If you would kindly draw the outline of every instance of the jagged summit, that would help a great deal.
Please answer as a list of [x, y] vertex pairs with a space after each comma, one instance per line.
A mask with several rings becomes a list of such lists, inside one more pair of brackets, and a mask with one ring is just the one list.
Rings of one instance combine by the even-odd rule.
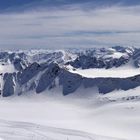
[[139, 53], [140, 49], [137, 49], [132, 47], [128, 47], [114, 46], [116, 47], [106, 48], [102, 48], [96, 49], [98, 48], [86, 49], [78, 49], [56, 50], [31, 50], [25, 51], [27, 50], [21, 51], [23, 50], [12, 52], [13, 51], [0, 52], [0, 62], [3, 63], [13, 63], [16, 68], [17, 70], [21, 69], [21, 66], [15, 66], [15, 65], [20, 64], [23, 66], [22, 67], [32, 63], [35, 62], [41, 63], [45, 62], [49, 63], [54, 62], [59, 63], [57, 64], [69, 65], [69, 64], [75, 68], [89, 69], [90, 68], [107, 68], [118, 67], [129, 62], [131, 60], [132, 60], [134, 65], [137, 67], [139, 66], [138, 59], [139, 61]]
[[[56, 51], [50, 50], [41, 50], [23, 51], [7, 52], [9, 51], [0, 52], [0, 58], [1, 76], [0, 74], [1, 80], [1, 93], [3, 97], [14, 95], [21, 95], [30, 91], [38, 94], [44, 92], [46, 92], [55, 88], [62, 89], [62, 94], [65, 95], [71, 94], [75, 92], [80, 88], [91, 89], [95, 87], [98, 89], [99, 93], [105, 94], [115, 90], [121, 89], [122, 90], [128, 90], [140, 86], [140, 72], [139, 68], [140, 64], [140, 50], [135, 48], [129, 47], [125, 48], [123, 47], [118, 46], [110, 48], [93, 49], [73, 50], [60, 50]], [[105, 73], [104, 76], [97, 76], [96, 72], [89, 76], [88, 70], [95, 71], [102, 70], [108, 72], [109, 70], [113, 70], [117, 69], [115, 76], [110, 76]], [[116, 76], [118, 70], [125, 68], [127, 72], [131, 68], [133, 73], [125, 76], [126, 77]], [[82, 75], [79, 71], [85, 71], [88, 76]]]

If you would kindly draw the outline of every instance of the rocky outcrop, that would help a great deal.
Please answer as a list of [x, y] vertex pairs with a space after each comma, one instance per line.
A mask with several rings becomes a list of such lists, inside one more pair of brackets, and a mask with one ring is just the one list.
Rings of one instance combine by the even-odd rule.
[[83, 83], [84, 87], [86, 88], [90, 88], [94, 86], [98, 87], [99, 93], [105, 94], [113, 91], [114, 90], [127, 90], [135, 88], [139, 86], [140, 86], [140, 75], [137, 75], [137, 76], [126, 78], [96, 78], [92, 79], [88, 78], [84, 78]]
[[130, 57], [123, 56], [119, 58], [112, 58], [108, 59], [96, 58], [96, 57], [81, 55], [83, 56], [80, 56], [75, 60], [71, 62], [66, 63], [69, 64], [75, 68], [89, 69], [90, 68], [104, 68], [108, 69], [114, 67], [118, 67], [127, 63], [128, 63], [128, 62], [130, 59]]
[[59, 77], [60, 81], [59, 79], [59, 83], [63, 88], [63, 92], [62, 90], [63, 95], [67, 95], [76, 91], [81, 85], [83, 80], [82, 76], [79, 76], [81, 75], [71, 73], [65, 70], [62, 70], [62, 71]]
[[41, 65], [35, 62], [32, 64], [31, 65], [20, 72], [17, 73], [17, 79], [19, 84], [22, 85], [26, 83], [34, 77], [37, 76], [37, 75], [39, 72], [44, 70], [47, 66], [45, 65]]
[[60, 67], [56, 64], [55, 63], [51, 63], [48, 67], [46, 71], [45, 69], [45, 71], [41, 76], [39, 80], [38, 84], [36, 88], [36, 93], [40, 93], [47, 89], [47, 88], [51, 87], [53, 82], [54, 82], [56, 77], [58, 76], [61, 71]]
[[15, 85], [14, 81], [15, 73], [11, 74], [7, 73], [4, 75], [3, 81], [4, 79], [4, 84], [2, 94], [3, 97], [7, 97], [13, 95], [14, 95], [14, 89]]
[[[58, 87], [62, 87], [62, 93], [63, 95], [74, 94], [75, 91], [82, 87], [83, 88], [89, 88], [97, 87], [99, 91], [99, 93], [104, 94], [111, 92], [114, 90], [127, 90], [135, 88], [139, 86], [140, 86], [140, 75], [132, 76], [134, 77], [122, 78], [89, 78], [83, 77], [80, 75], [72, 73], [63, 68], [61, 68], [58, 64], [54, 63], [52, 63], [48, 65], [44, 64], [40, 65], [36, 63], [34, 63], [24, 70], [20, 72], [11, 74], [6, 73], [4, 76], [4, 86], [2, 91], [2, 95], [5, 97], [15, 94], [15, 90], [19, 85], [20, 96], [23, 92], [27, 92], [31, 90], [32, 90], [37, 93], [38, 93], [44, 92], [50, 90], [56, 86]], [[55, 83], [56, 79], [58, 79], [60, 83]]]

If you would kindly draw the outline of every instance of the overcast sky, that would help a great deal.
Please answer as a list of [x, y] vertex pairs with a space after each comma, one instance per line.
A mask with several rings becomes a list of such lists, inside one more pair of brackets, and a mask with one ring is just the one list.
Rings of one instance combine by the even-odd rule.
[[80, 48], [103, 47], [108, 47], [117, 45], [128, 46], [133, 46], [140, 47], [140, 0], [0, 0], [0, 49], [18, 49], [41, 48], [50, 48], [54, 49], [69, 48]]

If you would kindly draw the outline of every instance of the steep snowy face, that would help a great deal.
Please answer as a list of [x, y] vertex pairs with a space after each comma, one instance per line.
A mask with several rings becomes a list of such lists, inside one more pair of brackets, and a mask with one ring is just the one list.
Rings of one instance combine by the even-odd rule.
[[[68, 95], [74, 93], [81, 88], [88, 89], [96, 88], [100, 94], [105, 94], [111, 92], [118, 89], [127, 90], [135, 88], [140, 86], [140, 71], [138, 67], [138, 62], [136, 66], [136, 63], [139, 59], [139, 50], [132, 48], [125, 48], [117, 46], [107, 49], [102, 48], [102, 49], [77, 50], [64, 50], [66, 51], [59, 50], [57, 51], [43, 50], [7, 52], [0, 52], [0, 69], [1, 73], [0, 78], [0, 84], [1, 84], [0, 88], [2, 96], [5, 97], [13, 95], [20, 95], [31, 91], [35, 93], [39, 93], [46, 92], [53, 89], [59, 89], [63, 95]], [[124, 73], [122, 77], [119, 72]], [[97, 72], [95, 71], [101, 71], [101, 73]], [[127, 74], [128, 70], [130, 74]], [[112, 72], [112, 75], [108, 74]], [[131, 74], [130, 72], [131, 67]], [[85, 72], [86, 74], [82, 73]]]

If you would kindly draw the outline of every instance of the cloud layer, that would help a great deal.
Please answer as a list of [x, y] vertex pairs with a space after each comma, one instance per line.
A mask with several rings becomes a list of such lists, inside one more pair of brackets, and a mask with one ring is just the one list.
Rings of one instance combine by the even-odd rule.
[[52, 7], [58, 8], [58, 9], [66, 6], [66, 7], [78, 5], [81, 5], [81, 7], [89, 9], [89, 8], [92, 9], [98, 7], [106, 7], [115, 5], [130, 6], [140, 5], [140, 1], [138, 0], [13, 0], [1, 0], [0, 3], [0, 12], [10, 11], [23, 11], [31, 9], [46, 8], [54, 8]]
[[40, 48], [51, 48], [56, 49], [65, 48], [100, 47], [120, 45], [129, 46], [133, 46], [140, 47], [140, 6], [125, 6], [127, 7], [117, 5], [109, 7], [99, 8], [91, 9], [93, 8], [84, 8], [80, 5], [71, 5], [71, 6], [60, 8], [45, 9], [43, 8], [36, 10], [31, 10], [23, 12], [5, 13], [0, 13], [0, 49], [17, 49]]

